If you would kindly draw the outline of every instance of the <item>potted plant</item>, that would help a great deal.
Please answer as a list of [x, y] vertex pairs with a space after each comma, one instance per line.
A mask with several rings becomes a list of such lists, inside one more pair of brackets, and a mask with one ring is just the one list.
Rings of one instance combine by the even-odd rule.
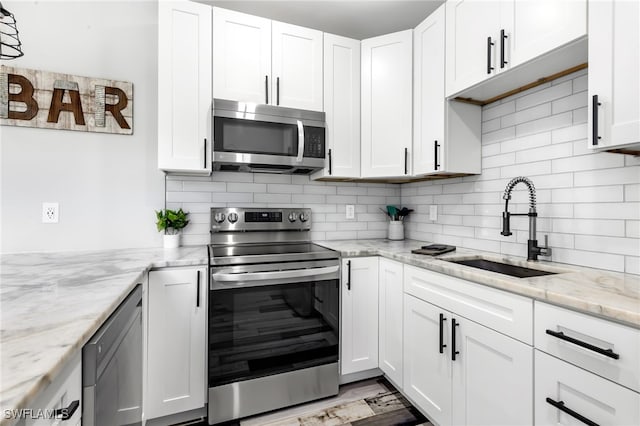
[[189, 213], [183, 211], [181, 207], [178, 211], [167, 209], [156, 211], [157, 222], [156, 223], [158, 231], [164, 231], [163, 240], [164, 248], [176, 248], [180, 246], [180, 231], [189, 224], [187, 217]]

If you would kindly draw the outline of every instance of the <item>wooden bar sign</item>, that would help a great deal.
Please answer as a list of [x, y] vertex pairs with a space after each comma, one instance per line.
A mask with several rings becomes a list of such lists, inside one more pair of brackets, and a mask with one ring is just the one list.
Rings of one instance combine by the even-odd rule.
[[7, 67], [3, 65], [0, 69], [0, 125], [4, 125], [121, 134], [133, 134], [133, 83], [69, 75], [36, 70]]

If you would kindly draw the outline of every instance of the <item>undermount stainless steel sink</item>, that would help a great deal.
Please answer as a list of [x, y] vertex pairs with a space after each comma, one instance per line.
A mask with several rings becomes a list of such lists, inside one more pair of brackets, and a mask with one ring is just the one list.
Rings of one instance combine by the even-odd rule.
[[468, 266], [480, 269], [503, 274], [519, 278], [525, 278], [556, 274], [557, 272], [546, 271], [542, 270], [529, 268], [505, 263], [478, 258], [473, 259], [455, 260], [449, 260], [449, 262]]

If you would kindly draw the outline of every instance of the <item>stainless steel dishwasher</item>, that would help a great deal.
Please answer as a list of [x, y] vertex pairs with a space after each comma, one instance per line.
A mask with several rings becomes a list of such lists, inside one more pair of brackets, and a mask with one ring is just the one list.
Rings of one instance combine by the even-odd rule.
[[83, 408], [82, 419], [83, 426], [116, 426], [141, 424], [142, 410], [142, 286], [138, 284], [116, 310], [83, 348], [82, 355]]

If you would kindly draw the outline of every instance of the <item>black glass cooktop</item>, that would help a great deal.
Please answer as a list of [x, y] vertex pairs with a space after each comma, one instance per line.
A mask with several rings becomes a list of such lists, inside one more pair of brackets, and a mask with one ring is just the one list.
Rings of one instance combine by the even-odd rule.
[[302, 260], [324, 258], [338, 258], [339, 256], [337, 252], [312, 243], [287, 243], [259, 244], [218, 245], [210, 245], [210, 256], [213, 264], [254, 262], [259, 261], [279, 261]]

